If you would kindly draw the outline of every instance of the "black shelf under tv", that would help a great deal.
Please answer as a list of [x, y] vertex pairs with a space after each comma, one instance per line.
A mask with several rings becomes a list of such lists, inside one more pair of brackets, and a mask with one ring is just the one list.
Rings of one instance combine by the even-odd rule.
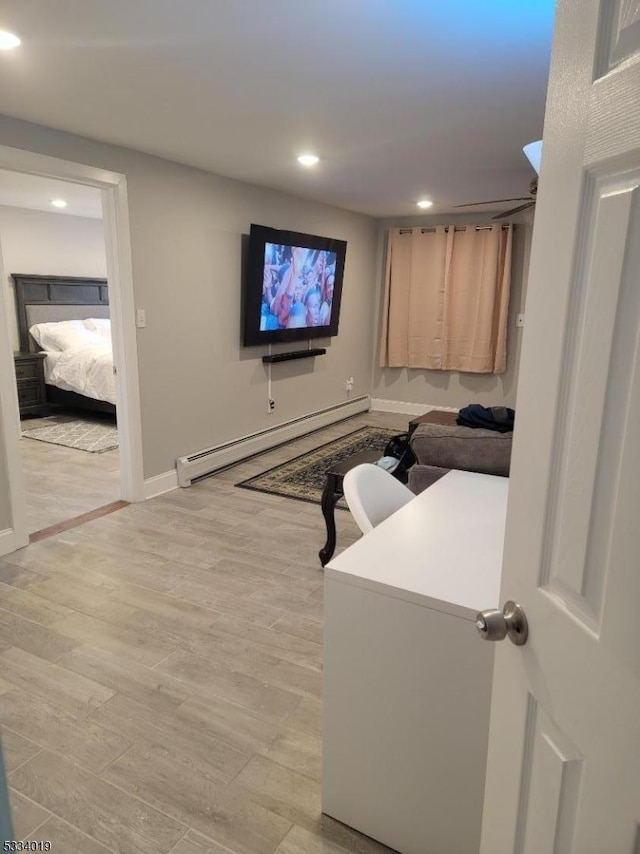
[[287, 352], [280, 353], [276, 354], [266, 355], [262, 357], [263, 363], [274, 363], [307, 358], [325, 354], [326, 352], [326, 348], [311, 348], [311, 349]]

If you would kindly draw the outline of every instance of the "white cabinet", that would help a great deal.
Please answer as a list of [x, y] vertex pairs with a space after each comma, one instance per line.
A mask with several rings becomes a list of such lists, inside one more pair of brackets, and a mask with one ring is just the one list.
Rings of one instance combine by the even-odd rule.
[[508, 482], [505, 478], [453, 471], [336, 558], [325, 568], [325, 662], [322, 807], [325, 813], [405, 854], [474, 854], [479, 850], [493, 661], [493, 645], [480, 640], [474, 627], [477, 610], [498, 606]]

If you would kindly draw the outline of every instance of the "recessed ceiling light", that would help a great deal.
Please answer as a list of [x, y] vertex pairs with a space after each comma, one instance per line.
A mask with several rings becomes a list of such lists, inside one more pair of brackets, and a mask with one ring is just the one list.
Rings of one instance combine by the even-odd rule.
[[51, 201], [51, 205], [57, 208], [66, 208], [68, 203], [65, 200], [61, 199], [55, 199]]
[[21, 40], [14, 34], [4, 30], [0, 30], [0, 50], [9, 50], [17, 47], [21, 44]]
[[319, 161], [319, 157], [315, 155], [311, 154], [303, 154], [298, 157], [298, 162], [302, 165], [306, 167], [311, 167], [316, 165]]
[[424, 199], [417, 202], [417, 206], [422, 209], [426, 209], [431, 207], [434, 203], [430, 200]]

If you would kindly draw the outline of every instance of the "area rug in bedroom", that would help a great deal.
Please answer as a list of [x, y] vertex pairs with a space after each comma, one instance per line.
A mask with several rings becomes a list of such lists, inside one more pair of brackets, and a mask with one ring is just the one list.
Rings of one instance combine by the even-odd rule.
[[54, 416], [34, 422], [30, 422], [27, 428], [22, 430], [22, 437], [93, 453], [102, 453], [118, 448], [118, 437], [117, 426], [110, 422], [97, 419], [94, 420], [63, 416]]
[[[341, 462], [354, 454], [367, 450], [379, 450], [382, 457], [386, 445], [391, 437], [397, 434], [396, 430], [367, 426], [307, 452], [285, 463], [236, 484], [237, 487], [274, 494], [303, 501], [320, 504], [327, 470], [336, 464]], [[337, 506], [342, 507], [342, 501]]]

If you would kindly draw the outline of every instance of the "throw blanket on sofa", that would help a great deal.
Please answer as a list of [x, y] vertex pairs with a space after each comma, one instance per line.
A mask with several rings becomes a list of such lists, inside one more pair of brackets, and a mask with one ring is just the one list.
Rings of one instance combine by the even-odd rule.
[[457, 425], [475, 428], [480, 428], [492, 430], [503, 433], [513, 431], [515, 418], [515, 410], [505, 407], [498, 406], [492, 407], [484, 407], [478, 404], [472, 404], [460, 409], [457, 421]]

